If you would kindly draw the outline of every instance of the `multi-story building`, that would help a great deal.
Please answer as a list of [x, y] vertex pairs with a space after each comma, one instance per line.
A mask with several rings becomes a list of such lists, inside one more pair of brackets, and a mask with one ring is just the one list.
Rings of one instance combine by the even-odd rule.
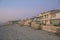
[[60, 9], [55, 9], [57, 10], [52, 10], [45, 12], [39, 14], [40, 19], [40, 23], [46, 25], [60, 25]]

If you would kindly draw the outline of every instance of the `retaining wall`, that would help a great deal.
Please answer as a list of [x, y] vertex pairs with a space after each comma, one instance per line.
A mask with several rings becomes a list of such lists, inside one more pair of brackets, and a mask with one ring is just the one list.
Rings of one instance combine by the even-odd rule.
[[42, 25], [42, 30], [45, 30], [51, 32], [56, 32], [59, 28], [60, 30], [60, 27], [52, 26], [50, 26]]

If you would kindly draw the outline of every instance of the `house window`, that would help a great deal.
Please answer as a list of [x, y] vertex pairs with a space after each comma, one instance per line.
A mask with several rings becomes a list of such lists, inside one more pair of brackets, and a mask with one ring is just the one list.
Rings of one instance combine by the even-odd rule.
[[48, 15], [46, 15], [46, 18], [48, 18]]
[[43, 15], [41, 18], [43, 19]]
[[52, 14], [52, 17], [56, 17], [56, 14]]
[[46, 18], [46, 14], [45, 17], [43, 18]]

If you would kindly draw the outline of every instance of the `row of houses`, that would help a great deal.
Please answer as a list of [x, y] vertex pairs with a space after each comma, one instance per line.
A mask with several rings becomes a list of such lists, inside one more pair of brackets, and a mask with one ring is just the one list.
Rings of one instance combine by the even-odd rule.
[[57, 32], [57, 30], [60, 34], [60, 9], [55, 9], [57, 10], [52, 10], [45, 12], [41, 12], [43, 13], [37, 14], [39, 15], [32, 18], [26, 19], [24, 19], [26, 20], [21, 22], [20, 20], [20, 25], [22, 22], [22, 25], [27, 26], [28, 26], [32, 27], [36, 29], [40, 29], [52, 32]]
[[40, 13], [38, 16], [28, 19], [26, 19], [27, 23], [30, 19], [31, 21], [35, 21], [39, 22], [43, 25], [60, 25], [60, 9], [55, 9], [57, 10], [52, 10], [45, 12]]
[[[43, 12], [32, 18], [26, 19], [21, 21], [24, 21], [26, 25], [27, 24], [30, 22], [33, 22], [34, 21], [43, 25], [50, 25], [59, 26], [60, 24], [60, 9], [55, 9], [57, 10], [52, 10], [44, 12]], [[16, 21], [9, 21], [9, 23], [15, 23], [19, 21], [20, 21], [22, 20], [18, 20]]]

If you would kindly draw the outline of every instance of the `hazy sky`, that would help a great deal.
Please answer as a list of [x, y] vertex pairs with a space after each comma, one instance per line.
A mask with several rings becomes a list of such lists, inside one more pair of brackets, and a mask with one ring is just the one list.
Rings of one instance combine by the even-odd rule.
[[60, 7], [60, 0], [0, 0], [0, 21], [6, 21], [11, 20], [20, 19], [29, 18], [37, 15], [41, 12], [53, 9], [59, 9]]

